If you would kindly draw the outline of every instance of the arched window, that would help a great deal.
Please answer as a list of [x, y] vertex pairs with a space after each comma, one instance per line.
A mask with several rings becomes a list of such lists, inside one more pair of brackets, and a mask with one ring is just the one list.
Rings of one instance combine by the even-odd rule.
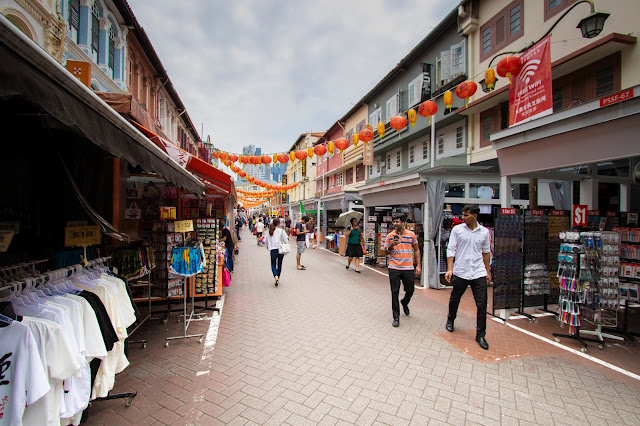
[[22, 19], [18, 17], [11, 14], [8, 14], [4, 16], [14, 25], [19, 29], [26, 35], [31, 39], [37, 42], [38, 41], [34, 39], [32, 32], [26, 22]]

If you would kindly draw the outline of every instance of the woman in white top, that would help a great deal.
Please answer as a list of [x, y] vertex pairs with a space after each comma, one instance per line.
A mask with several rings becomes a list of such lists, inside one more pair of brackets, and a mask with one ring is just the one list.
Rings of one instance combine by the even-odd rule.
[[275, 286], [277, 287], [279, 283], [279, 278], [281, 274], [284, 255], [279, 253], [279, 247], [281, 242], [289, 243], [285, 231], [279, 227], [279, 219], [275, 218], [269, 226], [269, 229], [265, 236], [265, 247], [270, 251], [272, 272], [274, 276]]
[[261, 217], [256, 224], [255, 229], [256, 227], [257, 244], [260, 245], [260, 238], [262, 237], [265, 227], [264, 223], [263, 223]]

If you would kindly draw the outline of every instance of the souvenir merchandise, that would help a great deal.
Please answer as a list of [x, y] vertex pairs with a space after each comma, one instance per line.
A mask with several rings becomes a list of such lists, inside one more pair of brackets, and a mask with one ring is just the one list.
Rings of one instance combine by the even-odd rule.
[[125, 340], [128, 336], [127, 328], [136, 321], [135, 312], [123, 281], [111, 275], [101, 259], [90, 263], [85, 269], [81, 265], [39, 274], [22, 276], [19, 281], [10, 282], [0, 288], [10, 293], [0, 303], [0, 326], [0, 340], [8, 353], [2, 359], [2, 399], [0, 424], [5, 424], [48, 425], [79, 424], [83, 412], [88, 406], [90, 400], [106, 397], [115, 384], [115, 375], [130, 365], [124, 353]]
[[170, 265], [170, 270], [173, 274], [185, 277], [190, 277], [202, 272], [205, 263], [204, 250], [201, 243], [195, 246], [173, 247], [171, 254]]
[[118, 275], [124, 278], [133, 280], [149, 274], [156, 267], [154, 255], [152, 248], [148, 245], [144, 245], [134, 248], [127, 248], [115, 250], [112, 255], [112, 266], [118, 270]]
[[550, 293], [549, 280], [547, 265], [547, 240], [548, 218], [543, 210], [535, 209], [525, 211], [524, 238], [524, 292], [525, 296], [530, 296], [541, 295]]
[[218, 281], [217, 270], [218, 262], [216, 262], [218, 235], [218, 231], [216, 219], [210, 218], [200, 219], [195, 221], [198, 241], [202, 244], [204, 252], [204, 256], [207, 261], [203, 271], [196, 276], [195, 290], [196, 294], [211, 294], [217, 292], [217, 279]]
[[182, 245], [183, 237], [181, 233], [174, 232], [175, 228], [174, 223], [170, 221], [156, 221], [153, 225], [153, 232], [152, 237], [153, 243], [153, 249], [157, 265], [154, 275], [154, 285], [152, 289], [152, 296], [157, 297], [170, 297], [182, 295], [182, 279], [177, 275], [172, 272], [169, 268], [172, 257], [173, 248]]
[[493, 306], [494, 310], [504, 308], [520, 308], [522, 303], [523, 263], [523, 246], [522, 242], [524, 231], [523, 214], [517, 210], [515, 214], [500, 214], [495, 221], [495, 248], [493, 281], [494, 285]]
[[571, 226], [570, 217], [566, 211], [562, 210], [551, 210], [548, 212], [547, 243], [547, 264], [549, 279], [549, 300], [557, 300], [560, 293], [560, 282], [557, 276], [558, 264], [558, 258], [557, 254], [560, 250], [560, 233], [569, 230]]

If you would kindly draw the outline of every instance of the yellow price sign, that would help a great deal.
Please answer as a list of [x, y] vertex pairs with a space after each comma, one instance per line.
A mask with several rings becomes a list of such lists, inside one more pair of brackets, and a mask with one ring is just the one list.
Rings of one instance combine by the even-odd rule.
[[174, 224], [175, 228], [175, 232], [190, 232], [194, 230], [193, 225], [193, 220], [184, 220], [182, 221], [175, 221]]
[[65, 228], [65, 246], [69, 247], [80, 246], [98, 245], [101, 244], [101, 230], [99, 226], [69, 226]]

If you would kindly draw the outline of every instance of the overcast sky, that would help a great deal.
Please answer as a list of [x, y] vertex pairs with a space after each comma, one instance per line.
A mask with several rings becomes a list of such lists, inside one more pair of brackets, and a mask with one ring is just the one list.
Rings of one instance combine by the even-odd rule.
[[243, 146], [253, 144], [270, 153], [287, 151], [301, 133], [325, 131], [347, 112], [371, 89], [458, 4], [460, 0], [314, 0], [271, 1], [267, 0], [129, 0], [129, 4], [140, 24], [146, 31], [191, 119], [204, 140], [209, 134], [215, 146], [225, 151], [240, 152]]

